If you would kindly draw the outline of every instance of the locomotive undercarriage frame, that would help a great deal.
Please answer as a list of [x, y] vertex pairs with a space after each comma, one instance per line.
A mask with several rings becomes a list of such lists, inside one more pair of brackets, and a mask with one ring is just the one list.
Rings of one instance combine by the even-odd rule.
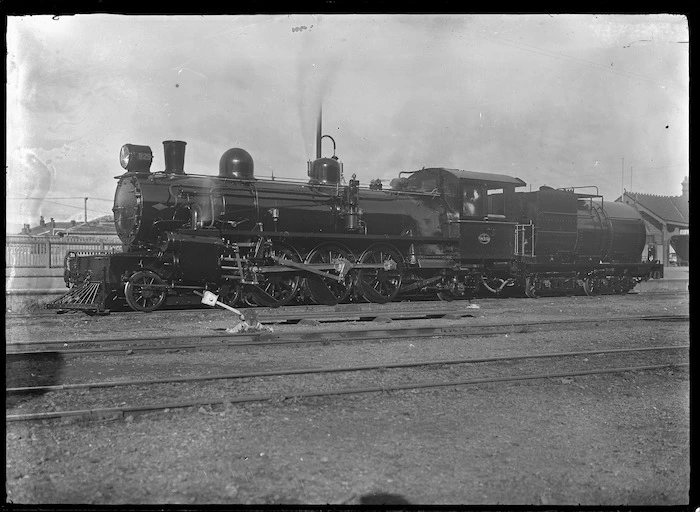
[[[105, 262], [103, 270], [66, 270], [66, 282], [71, 291], [48, 307], [101, 312], [108, 310], [106, 303], [119, 295], [133, 310], [152, 311], [177, 298], [191, 296], [193, 291], [211, 291], [218, 294], [223, 302], [232, 306], [241, 301], [251, 305], [275, 307], [300, 301], [331, 305], [346, 301], [388, 302], [399, 296], [417, 292], [434, 293], [442, 300], [474, 297], [482, 289], [498, 296], [508, 290], [519, 290], [530, 298], [545, 295], [627, 293], [639, 282], [663, 272], [650, 263], [604, 263], [593, 265], [586, 263], [538, 262], [536, 258], [517, 257], [513, 260], [500, 262], [460, 260], [456, 250], [458, 239], [433, 237], [341, 236], [321, 232], [312, 235], [271, 232], [230, 233], [225, 237], [212, 237], [210, 233], [199, 240], [197, 230], [183, 235], [172, 247], [164, 246], [161, 251], [150, 250], [101, 255]], [[183, 270], [179, 250], [190, 250], [198, 243], [206, 255], [218, 261], [217, 273], [203, 280], [187, 275], [187, 269], [197, 270], [197, 257], [191, 258]], [[439, 243], [440, 254], [416, 253], [416, 248]], [[110, 266], [124, 269], [116, 280], [107, 273]]]
[[[336, 241], [328, 241], [326, 235], [294, 238], [288, 234], [256, 232], [256, 239], [219, 243], [219, 238], [207, 239], [202, 247], [209, 250], [218, 243], [220, 278], [206, 281], [189, 280], [180, 267], [181, 259], [177, 249], [157, 251], [137, 251], [106, 255], [102, 294], [75, 306], [79, 309], [105, 310], [105, 295], [120, 296], [133, 310], [152, 311], [167, 303], [177, 302], [176, 298], [190, 295], [194, 291], [212, 291], [220, 295], [222, 302], [232, 305], [242, 300], [251, 305], [274, 307], [300, 300], [331, 305], [348, 300], [363, 300], [380, 303], [392, 301], [399, 293], [417, 289], [432, 290], [448, 299], [470, 295], [476, 290], [473, 268], [454, 272], [455, 261], [447, 259], [446, 266], [422, 269], [419, 264], [408, 265], [404, 260], [409, 254], [410, 242], [421, 241], [435, 242], [435, 238], [415, 239], [379, 237], [351, 238], [349, 247]], [[94, 287], [89, 276], [68, 272], [72, 288], [68, 295], [85, 297]], [[123, 269], [119, 276], [106, 276], [109, 266]]]
[[[142, 251], [106, 256], [105, 275], [99, 290], [114, 288], [132, 309], [143, 311], [153, 311], [165, 303], [165, 298], [209, 289], [220, 294], [224, 303], [235, 302], [242, 298], [251, 305], [274, 307], [290, 303], [297, 299], [297, 293], [304, 283], [305, 296], [318, 303], [337, 303], [348, 298], [352, 289], [362, 290], [357, 296], [376, 302], [389, 302], [399, 293], [403, 271], [401, 252], [390, 244], [366, 244], [358, 259], [348, 249], [337, 243], [322, 243], [305, 252], [308, 260], [302, 263], [298, 252], [290, 242], [305, 246], [300, 241], [279, 237], [260, 237], [253, 243], [228, 243], [219, 259], [224, 263], [234, 261], [235, 265], [222, 265], [220, 279], [204, 282], [188, 279], [178, 267], [179, 257], [177, 253]], [[72, 288], [62, 303], [76, 303], [75, 297], [90, 297], [72, 307], [84, 310], [104, 310], [104, 292], [99, 297], [94, 293], [95, 283], [90, 278], [90, 273], [68, 272]], [[126, 269], [116, 278], [106, 276], [107, 270], [118, 259]], [[328, 251], [335, 257], [323, 256], [321, 249]]]
[[[321, 264], [306, 257], [304, 263], [275, 258], [276, 265], [265, 266], [257, 269], [258, 274], [286, 273], [290, 271], [289, 267], [304, 272], [303, 297], [316, 303], [332, 305], [347, 299], [377, 302], [388, 302], [398, 295], [417, 290], [437, 293], [442, 300], [475, 296], [483, 281], [483, 263], [460, 268], [457, 250], [459, 239], [447, 237], [397, 237], [365, 235], [360, 240], [356, 235], [317, 233], [312, 235], [296, 233], [261, 233], [273, 240], [285, 241], [296, 247], [303, 247], [315, 243], [319, 243], [308, 252], [309, 256], [322, 248], [335, 253], [335, 257], [326, 257]], [[440, 244], [451, 249], [450, 253], [437, 256], [415, 254], [413, 247], [418, 244]], [[496, 278], [494, 293], [498, 293], [504, 281]], [[384, 259], [382, 251], [391, 256]], [[512, 286], [513, 282], [508, 280], [507, 286]]]
[[403, 263], [399, 251], [388, 244], [371, 244], [367, 247], [358, 246], [361, 250], [359, 258], [347, 247], [334, 242], [323, 242], [308, 249], [308, 240], [291, 240], [287, 237], [274, 239], [270, 237], [263, 240], [252, 257], [242, 259], [246, 263], [229, 269], [238, 271], [223, 277], [237, 282], [245, 288], [255, 304], [270, 307], [277, 307], [294, 301], [297, 290], [302, 289], [302, 295], [315, 303], [331, 305], [347, 299], [353, 288], [361, 289], [361, 296], [373, 302], [387, 302], [395, 297], [400, 287]]
[[[381, 303], [387, 302], [408, 291], [433, 287], [438, 291], [447, 287], [440, 282], [447, 282], [445, 276], [435, 274], [452, 268], [457, 262], [443, 256], [441, 265], [433, 267], [427, 272], [415, 272], [420, 266], [417, 261], [411, 265], [411, 244], [418, 242], [429, 243], [456, 243], [455, 239], [432, 237], [418, 238], [375, 236], [333, 236], [323, 233], [295, 237], [291, 234], [265, 233], [272, 240], [283, 240], [293, 246], [311, 248], [304, 251], [307, 255], [303, 263], [278, 257], [273, 258], [275, 264], [256, 269], [259, 274], [285, 273], [296, 270], [303, 273], [302, 299], [320, 304], [333, 305], [345, 300], [366, 301]], [[341, 241], [328, 241], [329, 237]]]

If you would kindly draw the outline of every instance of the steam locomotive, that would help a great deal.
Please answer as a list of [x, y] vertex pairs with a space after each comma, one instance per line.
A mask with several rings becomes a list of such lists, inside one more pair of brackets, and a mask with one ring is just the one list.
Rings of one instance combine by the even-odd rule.
[[[363, 187], [354, 175], [345, 183], [342, 164], [335, 154], [335, 140], [318, 132], [316, 160], [308, 162], [308, 181], [255, 177], [252, 155], [240, 148], [229, 149], [220, 157], [218, 177], [184, 173], [185, 141], [164, 141], [165, 170], [151, 173], [153, 153], [149, 146], [126, 144], [121, 148], [120, 161], [126, 172], [118, 177], [113, 210], [117, 233], [123, 244], [123, 253], [67, 254], [64, 276], [69, 292], [47, 306], [51, 308], [105, 312], [115, 303], [123, 300], [134, 310], [148, 312], [205, 290], [216, 294], [222, 303], [275, 307], [302, 302], [329, 305], [350, 301], [388, 302], [406, 295], [433, 295], [443, 300], [470, 297], [484, 291], [491, 294], [520, 293], [532, 298], [544, 295], [626, 293], [642, 280], [662, 276], [663, 268], [658, 262], [642, 262], [641, 255], [646, 237], [644, 222], [636, 210], [626, 204], [604, 201], [596, 188], [562, 189], [543, 187], [533, 192], [515, 192], [526, 183], [511, 176], [438, 167], [400, 173], [386, 189], [378, 179]], [[321, 157], [321, 139], [328, 137], [333, 143], [333, 157]]]

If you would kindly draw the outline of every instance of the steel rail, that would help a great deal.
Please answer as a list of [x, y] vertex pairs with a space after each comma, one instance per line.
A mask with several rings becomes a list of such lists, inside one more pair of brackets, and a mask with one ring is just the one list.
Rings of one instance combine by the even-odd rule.
[[355, 394], [376, 393], [405, 390], [470, 385], [489, 383], [506, 382], [603, 374], [653, 370], [667, 368], [688, 367], [689, 363], [668, 364], [588, 370], [567, 372], [559, 372], [502, 377], [430, 382], [358, 388], [345, 388], [330, 390], [288, 393], [282, 394], [253, 395], [230, 398], [199, 399], [188, 401], [148, 405], [47, 412], [43, 413], [14, 414], [6, 415], [6, 421], [23, 421], [82, 416], [92, 416], [99, 417], [111, 414], [121, 414], [135, 412], [143, 412], [211, 405], [221, 405], [237, 403], [268, 401], [276, 399], [293, 399]]
[[[351, 303], [334, 306], [299, 305], [276, 308], [253, 307], [241, 306], [247, 310], [258, 310], [259, 317], [263, 322], [288, 315], [292, 320], [301, 317], [291, 315], [303, 315], [301, 319], [313, 315], [329, 316], [333, 314], [345, 314], [365, 312], [374, 314], [378, 311], [389, 312], [392, 305], [412, 305], [417, 310], [432, 308], [437, 311], [447, 303], [437, 299], [430, 300], [403, 302], [398, 301], [386, 304], [362, 303]], [[621, 297], [643, 295], [647, 297], [657, 297], [681, 295], [689, 295], [688, 290], [659, 290], [639, 291], [633, 290]], [[176, 309], [160, 309], [152, 314], [162, 315], [177, 314], [200, 314], [204, 311], [217, 311], [203, 307], [195, 303], [190, 306]], [[5, 314], [6, 319], [34, 319], [38, 317], [61, 317], [55, 310], [39, 310], [32, 313], [19, 313], [9, 312]], [[484, 296], [473, 299], [478, 301], [515, 299], [520, 300], [530, 300], [524, 297], [506, 297]], [[126, 316], [131, 315], [142, 316], [143, 312], [129, 311], [111, 311], [109, 316]], [[449, 304], [471, 303], [464, 299], [457, 299]], [[337, 308], [332, 311], [318, 308]], [[565, 298], [553, 296], [552, 299]], [[79, 310], [73, 310], [77, 314]], [[383, 307], [388, 309], [377, 309]]]
[[[280, 319], [297, 319], [341, 316], [345, 315], [352, 316], [371, 316], [379, 313], [383, 314], [420, 313], [444, 311], [445, 307], [453, 308], [449, 312], [459, 312], [470, 308], [471, 300], [457, 300], [447, 303], [436, 299], [428, 301], [393, 302], [385, 304], [367, 303], [355, 303], [339, 304], [334, 306], [312, 305], [304, 305], [284, 306], [276, 308], [241, 306], [242, 309], [256, 312], [262, 321], [276, 321]], [[174, 314], [185, 315], [200, 315], [204, 312], [220, 313], [221, 311], [204, 306], [198, 302], [192, 304], [193, 307], [178, 309], [161, 309], [150, 314], [166, 316]], [[44, 317], [57, 318], [61, 317], [55, 311], [47, 310], [41, 310], [33, 314], [15, 313], [8, 313], [5, 317], [16, 319], [34, 319], [39, 316]], [[109, 316], [130, 316], [141, 317], [145, 313], [133, 311], [112, 311]]]
[[344, 367], [327, 367], [238, 373], [156, 379], [135, 379], [123, 381], [112, 381], [71, 384], [6, 388], [6, 394], [45, 391], [57, 391], [94, 388], [120, 387], [122, 386], [197, 382], [215, 380], [229, 380], [247, 378], [309, 374], [320, 374], [398, 368], [406, 368], [422, 366], [468, 364], [488, 362], [495, 362], [564, 357], [574, 357], [586, 355], [614, 354], [619, 353], [637, 353], [655, 351], [689, 349], [689, 344], [678, 346], [663, 346], [615, 349], [594, 350], [537, 354], [529, 354], [510, 356], [497, 356], [482, 358], [427, 360], [398, 363], [363, 365]]
[[[230, 346], [269, 345], [319, 343], [339, 340], [348, 341], [383, 339], [395, 339], [434, 336], [477, 336], [501, 334], [523, 333], [537, 327], [548, 326], [559, 327], [563, 325], [575, 330], [575, 324], [651, 321], [689, 321], [689, 315], [650, 315], [646, 316], [582, 319], [578, 318], [536, 321], [462, 325], [408, 327], [386, 327], [382, 328], [323, 331], [307, 331], [280, 333], [196, 334], [163, 336], [143, 338], [107, 338], [92, 340], [50, 340], [15, 342], [6, 344], [6, 355], [27, 355], [54, 352], [65, 354], [89, 354], [118, 353], [126, 350], [141, 351], [151, 351], [176, 350]], [[169, 342], [179, 340], [200, 340], [198, 344], [159, 346], [127, 346], [118, 348], [30, 350], [8, 350], [9, 347], [39, 345], [60, 345], [64, 347], [77, 344], [138, 343]], [[208, 344], [200, 342], [204, 340], [218, 340], [218, 343]], [[226, 344], [223, 340], [235, 340]]]
[[[475, 309], [471, 308], [447, 309], [437, 309], [427, 310], [410, 309], [394, 311], [357, 311], [353, 310], [336, 312], [330, 311], [315, 312], [311, 311], [301, 314], [294, 312], [289, 316], [281, 314], [277, 316], [263, 313], [259, 313], [257, 320], [262, 324], [271, 324], [289, 322], [296, 320], [300, 322], [311, 318], [315, 319], [328, 320], [350, 321], [367, 319], [386, 318], [394, 320], [431, 319], [445, 318], [454, 319], [473, 316]], [[49, 343], [97, 343], [117, 341], [121, 338], [104, 338], [95, 340], [78, 339], [45, 341], [17, 341], [6, 343], [6, 346], [42, 345]], [[165, 337], [154, 337], [152, 338], [137, 338], [148, 340], [159, 340]], [[241, 312], [246, 313], [252, 309], [241, 308]]]
[[[240, 311], [244, 313], [249, 312], [254, 312], [258, 315], [258, 319], [262, 324], [287, 323], [309, 319], [313, 319], [321, 321], [336, 320], [368, 319], [382, 317], [396, 319], [437, 317], [451, 315], [459, 315], [466, 316], [471, 314], [477, 309], [467, 307], [449, 309], [441, 308], [416, 308], [401, 310], [372, 310], [304, 311], [297, 311], [273, 313], [267, 312], [257, 312], [255, 308], [240, 307]], [[171, 310], [166, 313], [176, 313], [193, 315], [207, 311], [221, 311], [209, 309]], [[166, 312], [157, 312], [161, 314]]]

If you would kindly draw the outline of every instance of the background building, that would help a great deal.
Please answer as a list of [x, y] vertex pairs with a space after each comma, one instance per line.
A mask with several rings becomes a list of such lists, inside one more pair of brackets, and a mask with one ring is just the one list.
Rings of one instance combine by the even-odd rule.
[[645, 258], [649, 260], [660, 260], [665, 266], [676, 265], [688, 265], [689, 259], [689, 181], [687, 175], [682, 183], [682, 194], [678, 196], [664, 196], [626, 191], [616, 201], [631, 205], [639, 211], [645, 221], [647, 233], [647, 243], [644, 253]]
[[121, 251], [122, 245], [117, 235], [112, 216], [105, 216], [85, 222], [68, 221], [64, 222], [56, 222], [52, 217], [47, 223], [42, 215], [37, 226], [33, 227], [26, 223], [19, 234], [11, 235], [6, 234], [6, 276], [18, 276], [18, 269], [29, 268], [62, 269], [65, 255], [67, 251], [76, 251], [84, 253], [92, 253], [102, 251]]
[[27, 235], [33, 237], [45, 236], [52, 237], [87, 237], [117, 243], [119, 239], [116, 232], [113, 216], [109, 215], [83, 222], [78, 222], [74, 220], [63, 222], [58, 222], [51, 218], [47, 223], [43, 216], [40, 217], [38, 225], [33, 227], [26, 223], [18, 235]]

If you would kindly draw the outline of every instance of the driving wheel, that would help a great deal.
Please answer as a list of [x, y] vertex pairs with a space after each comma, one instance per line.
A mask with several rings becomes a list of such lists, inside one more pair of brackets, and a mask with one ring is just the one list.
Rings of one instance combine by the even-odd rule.
[[[342, 281], [323, 277], [319, 275], [309, 275], [304, 282], [304, 288], [311, 300], [317, 304], [326, 305], [335, 305], [345, 301], [350, 295], [352, 288], [352, 273], [347, 273]], [[336, 268], [322, 271], [337, 275], [339, 274], [339, 267], [345, 261], [354, 262], [355, 258], [349, 249], [342, 245], [333, 243], [320, 245], [312, 250], [306, 258], [306, 264], [335, 264]]]
[[402, 257], [396, 249], [386, 244], [376, 244], [366, 249], [360, 258], [359, 264], [375, 264], [376, 268], [359, 268], [357, 281], [363, 297], [370, 302], [379, 303], [385, 303], [394, 299], [399, 292], [402, 284], [403, 268]]
[[[289, 272], [279, 272], [261, 273], [261, 277], [257, 285], [249, 285], [250, 298], [259, 306], [266, 307], [279, 307], [290, 303], [295, 299], [299, 288], [301, 279], [296, 269], [290, 268]], [[290, 246], [276, 241], [268, 250], [267, 259], [267, 263], [271, 266], [277, 266], [281, 265], [272, 257], [282, 257], [293, 261], [299, 263], [301, 260], [296, 250]]]

